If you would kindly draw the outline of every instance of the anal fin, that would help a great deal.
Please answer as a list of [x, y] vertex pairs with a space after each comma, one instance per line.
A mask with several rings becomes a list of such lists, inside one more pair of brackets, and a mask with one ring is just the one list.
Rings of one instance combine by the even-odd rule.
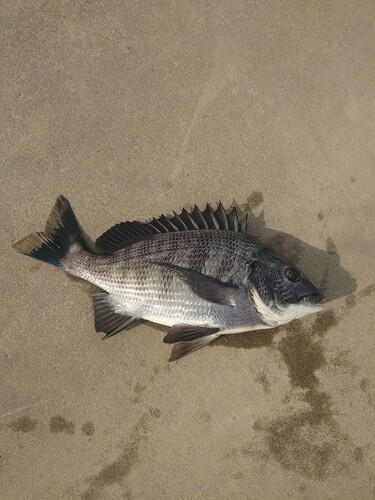
[[95, 328], [97, 332], [102, 332], [106, 334], [103, 338], [104, 339], [108, 338], [118, 333], [123, 330], [136, 326], [144, 321], [142, 319], [136, 318], [118, 313], [115, 309], [115, 304], [112, 299], [111, 295], [104, 292], [92, 294], [92, 296], [95, 318]]

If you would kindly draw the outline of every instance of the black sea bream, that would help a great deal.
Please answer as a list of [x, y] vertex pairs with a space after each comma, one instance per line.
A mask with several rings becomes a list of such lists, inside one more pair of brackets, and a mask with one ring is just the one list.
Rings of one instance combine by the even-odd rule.
[[96, 330], [104, 333], [109, 337], [146, 320], [171, 327], [163, 342], [175, 344], [169, 360], [174, 360], [211, 342], [221, 335], [275, 327], [322, 309], [317, 304], [324, 298], [301, 272], [290, 265], [272, 250], [246, 233], [247, 218], [240, 221], [235, 207], [226, 212], [221, 203], [214, 212], [208, 204], [204, 212], [195, 207], [190, 214], [185, 210], [171, 217], [162, 216], [148, 223], [126, 222], [118, 224], [99, 237], [94, 245], [81, 229], [67, 199], [59, 195], [43, 232], [34, 233], [13, 245], [17, 251], [53, 265], [100, 287], [104, 291], [92, 295]]

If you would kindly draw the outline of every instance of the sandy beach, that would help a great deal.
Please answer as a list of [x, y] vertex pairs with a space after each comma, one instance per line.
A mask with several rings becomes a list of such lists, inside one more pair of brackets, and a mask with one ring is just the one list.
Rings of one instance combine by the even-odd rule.
[[[1, 145], [0, 222], [2, 298], [1, 305], [0, 497], [6, 499], [333, 499], [373, 499], [375, 494], [374, 232], [375, 221], [375, 2], [228, 1], [36, 1], [28, 2], [1, 1]], [[268, 243], [300, 268], [326, 296], [324, 311], [275, 329], [224, 337], [175, 363], [167, 363], [171, 348], [162, 342], [166, 329], [146, 323], [101, 342], [102, 335], [95, 332], [91, 298], [93, 287], [50, 266], [16, 253], [10, 245], [33, 231], [41, 231], [58, 194], [68, 197], [83, 228], [93, 239], [121, 220], [145, 220], [188, 207], [234, 203], [249, 214], [249, 232]]]

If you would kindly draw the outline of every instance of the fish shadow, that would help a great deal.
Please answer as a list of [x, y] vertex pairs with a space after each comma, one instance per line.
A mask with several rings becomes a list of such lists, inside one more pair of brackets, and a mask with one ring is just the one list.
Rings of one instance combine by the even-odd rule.
[[[235, 201], [233, 204], [237, 209], [242, 217], [248, 215], [248, 226], [247, 233], [257, 239], [262, 243], [269, 246], [294, 266], [301, 270], [307, 277], [325, 296], [325, 304], [339, 298], [352, 294], [357, 288], [356, 280], [340, 263], [340, 257], [334, 242], [330, 239], [326, 240], [327, 250], [316, 248], [296, 237], [287, 233], [268, 228], [265, 226], [264, 210], [257, 217], [248, 205], [238, 205]], [[279, 332], [279, 328], [242, 333], [234, 335], [223, 335], [213, 344], [248, 349], [271, 346], [275, 335]]]

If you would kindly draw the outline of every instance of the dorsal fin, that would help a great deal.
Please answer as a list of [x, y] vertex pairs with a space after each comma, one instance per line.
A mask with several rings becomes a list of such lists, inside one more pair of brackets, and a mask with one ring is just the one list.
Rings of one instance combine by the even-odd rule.
[[109, 229], [97, 239], [95, 245], [100, 250], [111, 253], [120, 249], [135, 241], [149, 237], [160, 232], [160, 231], [150, 224], [141, 224], [143, 223], [133, 222], [124, 222], [117, 224]]
[[220, 202], [215, 212], [208, 203], [203, 212], [195, 205], [191, 213], [184, 209], [178, 214], [174, 212], [174, 216], [169, 217], [162, 215], [158, 219], [154, 218], [149, 222], [138, 222], [136, 221], [119, 223], [109, 229], [96, 240], [96, 248], [107, 253], [111, 253], [137, 241], [149, 238], [156, 234], [169, 232], [197, 230], [227, 230], [237, 232], [246, 232], [247, 228], [247, 217], [243, 218], [240, 222], [236, 208], [234, 206], [227, 214], [221, 202]]
[[207, 205], [202, 215], [203, 215], [207, 223], [209, 229], [220, 229], [219, 223], [218, 222], [210, 205], [208, 203]]
[[214, 214], [219, 225], [220, 229], [227, 230], [228, 230], [228, 223], [226, 214], [223, 206], [221, 202], [219, 202], [219, 204]]

